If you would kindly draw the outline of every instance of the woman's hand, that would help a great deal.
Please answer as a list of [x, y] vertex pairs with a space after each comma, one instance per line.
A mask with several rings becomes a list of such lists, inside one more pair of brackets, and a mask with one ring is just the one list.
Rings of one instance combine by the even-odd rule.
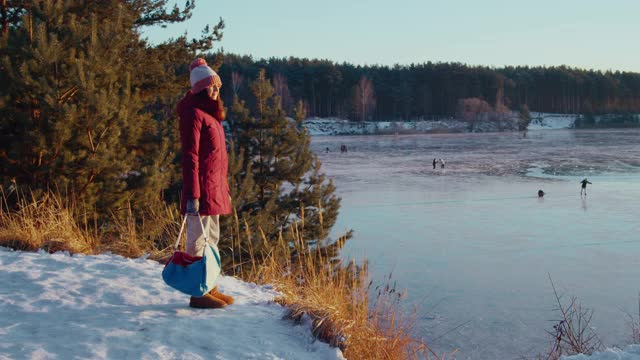
[[195, 215], [199, 213], [199, 199], [191, 199], [187, 201], [186, 206], [186, 214], [190, 214]]

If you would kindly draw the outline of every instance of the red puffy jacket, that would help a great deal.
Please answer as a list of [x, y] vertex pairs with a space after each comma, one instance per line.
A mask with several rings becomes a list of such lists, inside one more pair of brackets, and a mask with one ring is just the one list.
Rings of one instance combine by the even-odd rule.
[[187, 199], [199, 199], [199, 214], [204, 215], [221, 215], [231, 213], [231, 204], [229, 196], [229, 188], [227, 180], [228, 166], [228, 157], [226, 147], [224, 130], [220, 121], [214, 117], [218, 104], [209, 98], [200, 97], [189, 92], [178, 104], [177, 109], [180, 119], [179, 126], [182, 151], [182, 166], [183, 182], [181, 208], [181, 214], [185, 213]]

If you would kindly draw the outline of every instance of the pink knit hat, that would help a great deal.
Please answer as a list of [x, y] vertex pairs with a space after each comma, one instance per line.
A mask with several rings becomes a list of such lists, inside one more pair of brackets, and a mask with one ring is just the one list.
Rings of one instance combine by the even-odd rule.
[[204, 58], [197, 58], [191, 63], [190, 68], [190, 74], [191, 92], [195, 94], [201, 91], [214, 84], [221, 88], [222, 83], [220, 78], [218, 74], [209, 67], [206, 62]]

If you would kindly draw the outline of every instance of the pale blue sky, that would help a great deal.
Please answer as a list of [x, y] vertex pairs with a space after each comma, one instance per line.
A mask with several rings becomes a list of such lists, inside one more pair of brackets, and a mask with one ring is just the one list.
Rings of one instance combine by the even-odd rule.
[[459, 62], [475, 65], [499, 66], [508, 65], [567, 65], [586, 69], [640, 71], [640, 0], [393, 0], [329, 0], [321, 1], [291, 0], [198, 0], [194, 16], [186, 23], [162, 29], [149, 29], [145, 33], [153, 43], [180, 35], [186, 31], [193, 37], [199, 34], [206, 23], [214, 24], [220, 16], [227, 22], [223, 39], [216, 47], [222, 46], [226, 52], [251, 55], [255, 58], [290, 56], [327, 59], [356, 64], [381, 64], [385, 65], [419, 63], [430, 61]]

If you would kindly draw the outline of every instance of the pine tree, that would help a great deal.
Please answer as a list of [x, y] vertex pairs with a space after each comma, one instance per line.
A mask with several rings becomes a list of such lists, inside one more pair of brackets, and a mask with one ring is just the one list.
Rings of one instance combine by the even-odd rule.
[[531, 121], [531, 117], [529, 109], [527, 105], [523, 104], [521, 107], [519, 114], [518, 125], [518, 129], [521, 131], [526, 131]]
[[[321, 240], [326, 238], [337, 217], [340, 200], [334, 193], [336, 188], [321, 172], [321, 164], [317, 157], [310, 151], [310, 136], [302, 126], [302, 121], [305, 117], [303, 104], [299, 101], [295, 113], [295, 119], [287, 118], [281, 104], [281, 99], [277, 96], [271, 83], [265, 76], [265, 72], [260, 70], [258, 78], [249, 85], [256, 102], [253, 112], [248, 109], [245, 102], [235, 98], [228, 118], [231, 132], [230, 170], [232, 201], [238, 217], [242, 234], [246, 224], [251, 231], [262, 230], [270, 241], [276, 240], [280, 232], [286, 239], [289, 235], [289, 228], [294, 222], [298, 222], [301, 233], [307, 241]], [[255, 252], [260, 253], [260, 249], [268, 251], [269, 245], [256, 240], [253, 245]], [[222, 248], [231, 248], [230, 237], [223, 240]], [[233, 219], [227, 218], [228, 226], [233, 229]], [[241, 255], [236, 250], [235, 257]]]
[[212, 30], [207, 29], [202, 38], [189, 41], [183, 36], [152, 47], [140, 35], [141, 27], [183, 21], [189, 17], [195, 5], [188, 2], [182, 10], [177, 7], [167, 11], [166, 0], [90, 1], [69, 0], [63, 1], [45, 0], [36, 2], [9, 1], [2, 19], [7, 25], [0, 37], [0, 128], [2, 135], [0, 146], [1, 184], [5, 189], [13, 184], [28, 191], [57, 190], [74, 196], [103, 215], [123, 209], [128, 201], [140, 206], [154, 204], [161, 200], [163, 190], [178, 177], [175, 165], [177, 137], [174, 105], [185, 90], [187, 67], [197, 51], [208, 51], [224, 26], [221, 20]]

